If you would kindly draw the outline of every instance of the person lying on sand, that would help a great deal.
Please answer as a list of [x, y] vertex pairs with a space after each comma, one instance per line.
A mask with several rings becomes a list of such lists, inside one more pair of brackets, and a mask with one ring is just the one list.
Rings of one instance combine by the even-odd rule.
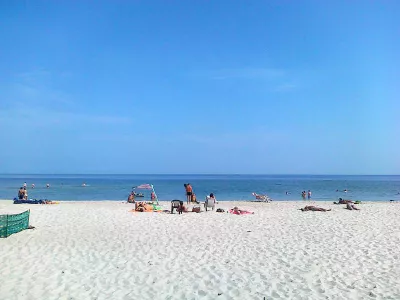
[[341, 198], [340, 197], [338, 202], [332, 202], [335, 204], [342, 204], [355, 203], [353, 201], [349, 200], [345, 200]]
[[361, 210], [354, 205], [355, 204], [348, 203], [346, 205], [346, 209], [351, 210]]
[[229, 213], [238, 215], [247, 214], [254, 214], [254, 212], [247, 211], [245, 210], [241, 210], [237, 207], [233, 207], [235, 208], [229, 210]]
[[57, 204], [57, 203], [50, 200], [44, 199], [46, 200], [38, 200], [41, 201], [41, 204]]
[[135, 205], [135, 210], [141, 212], [147, 211], [151, 211], [153, 210], [153, 206], [151, 205], [146, 204], [148, 203], [142, 202], [136, 202]]
[[326, 209], [314, 206], [305, 206], [305, 207], [300, 209], [300, 210], [305, 211], [321, 211], [325, 212], [327, 211], [331, 211], [331, 209]]

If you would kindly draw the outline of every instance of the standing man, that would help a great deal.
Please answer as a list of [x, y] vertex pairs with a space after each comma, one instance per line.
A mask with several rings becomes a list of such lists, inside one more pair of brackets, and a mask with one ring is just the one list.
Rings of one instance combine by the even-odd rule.
[[308, 200], [312, 199], [311, 198], [311, 194], [312, 194], [310, 190], [308, 190]]
[[187, 200], [187, 204], [191, 204], [190, 203], [192, 199], [192, 196], [193, 190], [191, 185], [190, 184], [189, 182], [188, 184], [184, 184], [185, 189], [186, 193]]

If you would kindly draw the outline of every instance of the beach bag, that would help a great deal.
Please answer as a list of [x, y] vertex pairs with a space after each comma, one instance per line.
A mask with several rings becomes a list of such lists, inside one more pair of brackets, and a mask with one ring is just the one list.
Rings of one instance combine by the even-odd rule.
[[192, 212], [200, 213], [201, 211], [201, 210], [200, 206], [195, 206], [192, 208]]
[[224, 209], [219, 208], [215, 211], [217, 212], [221, 212], [221, 213], [225, 212]]

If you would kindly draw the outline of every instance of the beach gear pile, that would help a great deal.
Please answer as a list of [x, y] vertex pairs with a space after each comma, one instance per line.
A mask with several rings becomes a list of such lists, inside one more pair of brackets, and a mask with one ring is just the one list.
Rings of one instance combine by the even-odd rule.
[[59, 204], [59, 202], [52, 201], [47, 199], [38, 199], [40, 200], [34, 199], [29, 199], [25, 200], [14, 198], [14, 204]]

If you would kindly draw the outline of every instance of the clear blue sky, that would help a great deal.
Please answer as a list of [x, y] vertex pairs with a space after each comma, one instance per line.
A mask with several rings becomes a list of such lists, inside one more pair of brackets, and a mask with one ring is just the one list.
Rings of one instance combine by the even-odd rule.
[[326, 174], [400, 174], [400, 1], [232, 1], [0, 1], [0, 173], [201, 173]]

